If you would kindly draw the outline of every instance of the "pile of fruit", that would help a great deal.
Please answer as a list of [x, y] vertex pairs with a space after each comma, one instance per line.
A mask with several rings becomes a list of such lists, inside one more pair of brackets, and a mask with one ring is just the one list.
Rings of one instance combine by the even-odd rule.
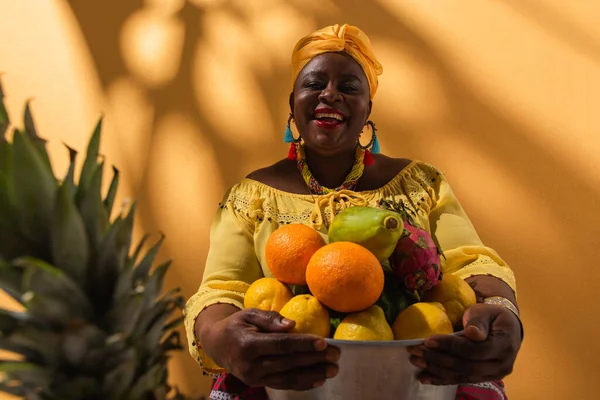
[[449, 334], [460, 328], [464, 311], [477, 301], [473, 289], [463, 280], [452, 275], [441, 275], [441, 253], [429, 233], [418, 227], [403, 208], [394, 203], [382, 203], [383, 207], [350, 207], [336, 215], [328, 231], [328, 244], [318, 231], [301, 224], [282, 225], [269, 236], [265, 251], [266, 263], [273, 276], [256, 280], [246, 291], [243, 307], [279, 312], [283, 317], [296, 321], [293, 333], [307, 333], [342, 340], [398, 340], [421, 339], [433, 334]]

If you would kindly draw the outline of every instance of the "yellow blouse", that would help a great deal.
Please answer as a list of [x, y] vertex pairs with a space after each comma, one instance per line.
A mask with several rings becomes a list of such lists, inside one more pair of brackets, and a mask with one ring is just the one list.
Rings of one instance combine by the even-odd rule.
[[242, 309], [244, 294], [250, 284], [259, 278], [272, 276], [265, 262], [265, 245], [270, 234], [282, 224], [301, 223], [317, 229], [327, 239], [327, 230], [324, 220], [329, 221], [343, 208], [360, 205], [377, 206], [380, 199], [401, 201], [416, 214], [416, 222], [436, 238], [445, 256], [442, 266], [443, 274], [453, 273], [464, 279], [476, 275], [492, 275], [504, 281], [516, 292], [516, 284], [513, 272], [496, 252], [483, 244], [443, 174], [433, 166], [419, 161], [413, 161], [388, 183], [379, 189], [359, 192], [343, 191], [318, 196], [294, 194], [279, 190], [254, 180], [246, 178], [234, 186], [226, 193], [213, 221], [210, 234], [210, 245], [202, 282], [197, 292], [187, 302], [184, 313], [186, 331], [190, 353], [208, 373], [226, 372], [213, 362], [201, 349], [194, 334], [194, 323], [200, 312], [210, 304], [227, 303]]

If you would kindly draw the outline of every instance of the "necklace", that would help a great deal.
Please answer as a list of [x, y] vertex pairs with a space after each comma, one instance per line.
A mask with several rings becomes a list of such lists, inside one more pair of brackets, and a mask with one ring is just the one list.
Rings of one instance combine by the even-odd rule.
[[355, 190], [359, 179], [360, 179], [364, 172], [364, 163], [365, 151], [358, 147], [356, 150], [355, 160], [351, 170], [341, 185], [333, 189], [322, 186], [314, 177], [308, 166], [303, 144], [299, 144], [297, 150], [297, 155], [296, 159], [298, 168], [311, 194], [321, 195], [344, 190]]
[[[319, 184], [312, 174], [308, 166], [303, 144], [295, 144], [297, 156], [296, 154], [297, 167], [301, 173], [306, 185], [315, 205], [319, 204], [318, 203], [314, 195], [321, 195], [348, 190], [355, 191], [358, 181], [364, 172], [364, 165], [365, 151], [357, 146], [355, 160], [352, 169], [342, 184], [334, 189], [327, 188]], [[327, 232], [329, 229], [329, 222], [326, 216], [322, 216], [321, 220]]]

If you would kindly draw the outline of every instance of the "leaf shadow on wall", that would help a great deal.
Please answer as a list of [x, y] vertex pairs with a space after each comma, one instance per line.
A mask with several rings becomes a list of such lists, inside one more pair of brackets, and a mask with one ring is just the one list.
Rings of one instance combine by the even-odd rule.
[[[465, 81], [422, 35], [406, 21], [396, 19], [384, 8], [373, 2], [354, 2], [352, 7], [345, 8], [342, 0], [333, 1], [341, 10], [337, 15], [312, 12], [311, 16], [318, 26], [344, 21], [358, 25], [371, 35], [402, 45], [425, 66], [432, 69], [439, 76], [451, 117], [445, 122], [454, 125], [461, 135], [460, 140], [470, 142], [484, 157], [500, 167], [502, 175], [510, 177], [516, 189], [538, 202], [562, 232], [571, 232], [562, 238], [568, 247], [577, 249], [582, 254], [592, 254], [600, 236], [600, 214], [595, 212], [599, 198], [589, 184], [558, 154], [551, 154], [532, 139], [541, 135], [533, 125], [513, 120], [498, 105], [488, 103], [472, 83]], [[258, 156], [233, 145], [222, 137], [210, 118], [197, 107], [197, 99], [193, 90], [197, 45], [203, 36], [202, 16], [211, 11], [188, 2], [175, 16], [185, 25], [185, 35], [178, 73], [171, 81], [157, 88], [146, 88], [147, 98], [155, 107], [153, 128], [166, 115], [175, 111], [186, 116], [202, 133], [207, 146], [213, 151], [224, 186], [228, 186], [249, 172], [243, 169], [245, 162]], [[71, 5], [93, 57], [105, 90], [117, 79], [130, 74], [119, 48], [120, 32], [130, 15], [145, 6], [141, 0], [107, 2], [72, 1]], [[541, 299], [551, 297], [563, 290], [557, 280], [545, 280], [546, 285], [535, 285], [544, 265], [562, 266], [553, 254], [539, 254], [526, 243], [510, 244], [510, 238], [500, 246], [519, 254], [523, 258], [508, 260], [515, 268], [519, 277], [525, 284], [523, 297], [528, 297], [527, 290], [535, 290], [535, 296]], [[280, 128], [267, 133], [269, 149], [281, 149], [282, 157], [286, 149], [281, 142], [287, 98], [289, 69], [278, 68], [267, 75], [255, 72], [254, 77], [260, 88], [260, 97], [269, 110], [272, 126]], [[427, 155], [429, 145], [419, 138], [422, 126], [383, 119], [377, 122], [387, 148]], [[577, 323], [588, 331], [592, 330], [592, 321], [574, 321], [565, 311], [543, 317], [557, 344], [573, 341], [572, 333], [567, 327]], [[148, 176], [143, 176], [141, 184], [140, 218], [146, 231], [154, 231], [159, 228], [151, 206], [156, 200], [148, 191]], [[191, 277], [188, 271], [176, 267], [171, 274], [169, 284], [181, 285], [185, 295], [195, 292], [201, 276], [200, 268]], [[578, 277], [593, 276], [592, 265], [576, 255], [569, 261], [580, 263], [571, 267], [579, 269]], [[244, 13], [237, 12], [235, 3], [225, 2], [218, 3], [242, 24], [249, 24]], [[582, 348], [572, 348], [570, 357], [583, 359], [594, 353]], [[582, 285], [579, 297], [593, 299], [592, 287]], [[288, 1], [301, 14], [308, 13], [298, 2]], [[261, 157], [267, 161], [274, 161], [281, 156], [273, 153]], [[186, 379], [193, 385], [195, 373], [189, 373]], [[390, 108], [394, 106], [376, 103], [375, 107]], [[194, 362], [184, 356], [186, 366]]]

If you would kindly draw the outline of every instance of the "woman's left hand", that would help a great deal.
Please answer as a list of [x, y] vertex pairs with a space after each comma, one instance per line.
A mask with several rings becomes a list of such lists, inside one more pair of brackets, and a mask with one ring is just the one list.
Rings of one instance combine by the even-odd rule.
[[487, 382], [500, 380], [512, 372], [514, 363], [521, 344], [522, 336], [521, 326], [517, 317], [509, 310], [501, 306], [485, 304], [477, 304], [466, 310], [463, 318], [464, 336], [454, 335], [435, 335], [426, 339], [424, 345], [409, 348], [411, 363], [424, 370], [418, 377], [422, 384], [444, 385]]

